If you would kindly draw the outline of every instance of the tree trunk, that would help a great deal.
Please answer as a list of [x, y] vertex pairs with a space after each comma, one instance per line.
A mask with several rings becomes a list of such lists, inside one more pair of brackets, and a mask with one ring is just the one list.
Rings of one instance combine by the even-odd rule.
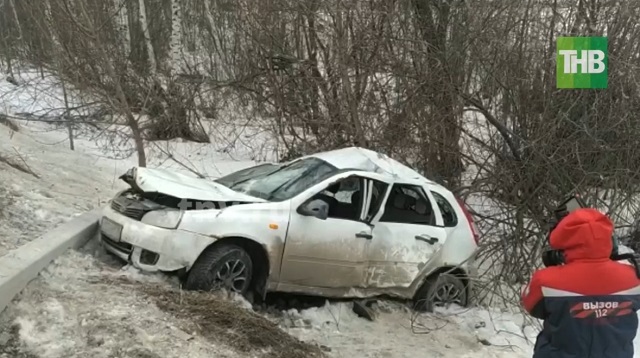
[[65, 107], [65, 113], [64, 118], [66, 121], [67, 128], [68, 132], [70, 149], [75, 151], [74, 144], [73, 129], [72, 120], [69, 111], [69, 107], [68, 96], [65, 82], [63, 80], [61, 83], [63, 92], [63, 96]]
[[[116, 93], [116, 103], [112, 103], [112, 107], [125, 115], [129, 128], [131, 129], [138, 157], [138, 164], [141, 168], [146, 166], [146, 156], [142, 134], [139, 124], [132, 112], [124, 90], [121, 84], [120, 77], [116, 72], [114, 65], [111, 60], [98, 35], [95, 26], [92, 22], [83, 3], [80, 4], [82, 13], [87, 25], [91, 25], [90, 31], [95, 38], [94, 45], [98, 55], [103, 61], [104, 68], [107, 76], [113, 79], [114, 88]], [[142, 4], [144, 0], [139, 0]], [[145, 23], [146, 25], [146, 16]]]
[[170, 59], [171, 63], [168, 67], [171, 75], [174, 75], [179, 68], [179, 62], [181, 57], [182, 37], [182, 10], [180, 4], [180, 0], [171, 0], [172, 22], [172, 27], [170, 43]]
[[465, 78], [457, 73], [453, 76], [455, 72], [464, 71], [464, 68], [455, 68], [449, 62], [447, 47], [447, 36], [453, 26], [450, 19], [451, 5], [434, 0], [414, 0], [414, 6], [419, 30], [427, 49], [426, 61], [430, 83], [422, 87], [424, 97], [428, 99], [428, 121], [419, 123], [425, 137], [421, 149], [424, 169], [438, 177], [449, 186], [454, 187], [458, 184], [462, 171], [462, 164], [459, 145], [460, 137], [460, 121], [455, 96], [456, 88], [461, 88], [461, 83], [450, 83]]
[[215, 73], [219, 80], [227, 81], [227, 80], [231, 79], [231, 75], [226, 66], [223, 66], [222, 63], [221, 43], [220, 39], [216, 38], [217, 33], [216, 28], [216, 23], [210, 8], [210, 1], [204, 1], [205, 15], [210, 28], [211, 37], [211, 41], [214, 47], [213, 60], [211, 64], [211, 70]]
[[129, 14], [127, 8], [127, 0], [115, 0], [115, 4], [117, 11], [117, 18], [116, 22], [118, 25], [118, 29], [122, 35], [122, 47], [124, 52], [128, 57], [131, 52], [131, 35], [129, 25]]
[[9, 0], [9, 3], [11, 7], [18, 32], [19, 36], [18, 41], [22, 41], [23, 39], [23, 34], [22, 29], [18, 15], [15, 5], [15, 4], [14, 0]]
[[146, 11], [145, 0], [139, 0], [140, 21], [145, 41], [148, 56], [149, 68], [149, 74], [155, 77], [158, 68], [157, 65], [154, 48], [151, 39], [147, 18]]

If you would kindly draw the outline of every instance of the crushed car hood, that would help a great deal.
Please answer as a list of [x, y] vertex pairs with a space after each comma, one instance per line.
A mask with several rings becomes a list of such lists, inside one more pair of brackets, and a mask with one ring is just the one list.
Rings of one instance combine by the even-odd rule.
[[197, 178], [163, 169], [153, 169], [141, 167], [133, 167], [129, 171], [120, 177], [136, 190], [146, 193], [159, 193], [182, 199], [194, 199], [208, 201], [220, 201], [231, 202], [235, 201], [246, 202], [266, 202], [263, 199], [247, 195], [230, 189], [222, 185], [210, 180]]

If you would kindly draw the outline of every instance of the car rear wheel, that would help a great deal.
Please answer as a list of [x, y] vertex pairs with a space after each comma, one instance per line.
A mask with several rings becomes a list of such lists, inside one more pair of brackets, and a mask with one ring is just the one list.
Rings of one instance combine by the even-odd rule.
[[207, 248], [198, 258], [189, 272], [185, 285], [186, 290], [209, 291], [213, 291], [223, 289], [243, 295], [245, 295], [249, 290], [253, 273], [253, 264], [250, 256], [244, 249], [238, 246], [230, 244], [223, 244]]
[[414, 300], [414, 310], [422, 312], [432, 312], [437, 307], [445, 307], [454, 304], [465, 307], [468, 303], [468, 299], [467, 288], [463, 280], [459, 277], [451, 274], [443, 273], [431, 278], [427, 279], [423, 285], [418, 291]]

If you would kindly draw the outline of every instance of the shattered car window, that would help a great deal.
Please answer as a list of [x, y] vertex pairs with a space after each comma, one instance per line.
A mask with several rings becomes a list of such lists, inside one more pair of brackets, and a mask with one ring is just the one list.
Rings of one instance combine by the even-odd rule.
[[343, 203], [352, 204], [352, 196], [354, 192], [360, 190], [360, 181], [358, 177], [352, 177], [342, 180], [338, 185], [338, 190], [334, 196], [338, 201]]
[[281, 166], [274, 164], [270, 163], [266, 163], [243, 169], [232, 173], [217, 179], [214, 181], [225, 186], [230, 187], [236, 184], [261, 176], [266, 175], [277, 170]]
[[280, 200], [285, 200], [293, 197], [308, 188], [328, 178], [338, 170], [330, 165], [320, 165], [318, 167], [289, 185], [276, 192], [275, 199]]
[[326, 162], [317, 158], [306, 158], [281, 167], [274, 171], [267, 174], [258, 176], [229, 186], [233, 190], [268, 200], [277, 201], [287, 200], [297, 195], [306, 189], [328, 178], [336, 172], [337, 168]]
[[362, 205], [361, 194], [363, 179], [359, 177], [348, 177], [330, 186], [323, 192], [326, 197], [333, 198], [333, 200], [329, 199], [329, 210], [328, 217], [332, 218], [350, 220], [358, 220], [359, 218]]

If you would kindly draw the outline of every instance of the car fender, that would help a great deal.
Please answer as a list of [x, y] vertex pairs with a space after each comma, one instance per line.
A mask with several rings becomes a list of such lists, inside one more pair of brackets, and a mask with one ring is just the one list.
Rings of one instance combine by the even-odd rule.
[[197, 233], [212, 239], [193, 249], [198, 250], [197, 257], [216, 240], [232, 238], [242, 238], [251, 240], [263, 246], [267, 252], [270, 264], [270, 271], [278, 275], [290, 217], [290, 203], [286, 201], [273, 203], [256, 203], [231, 206], [220, 210], [194, 210], [185, 212], [178, 229]]

